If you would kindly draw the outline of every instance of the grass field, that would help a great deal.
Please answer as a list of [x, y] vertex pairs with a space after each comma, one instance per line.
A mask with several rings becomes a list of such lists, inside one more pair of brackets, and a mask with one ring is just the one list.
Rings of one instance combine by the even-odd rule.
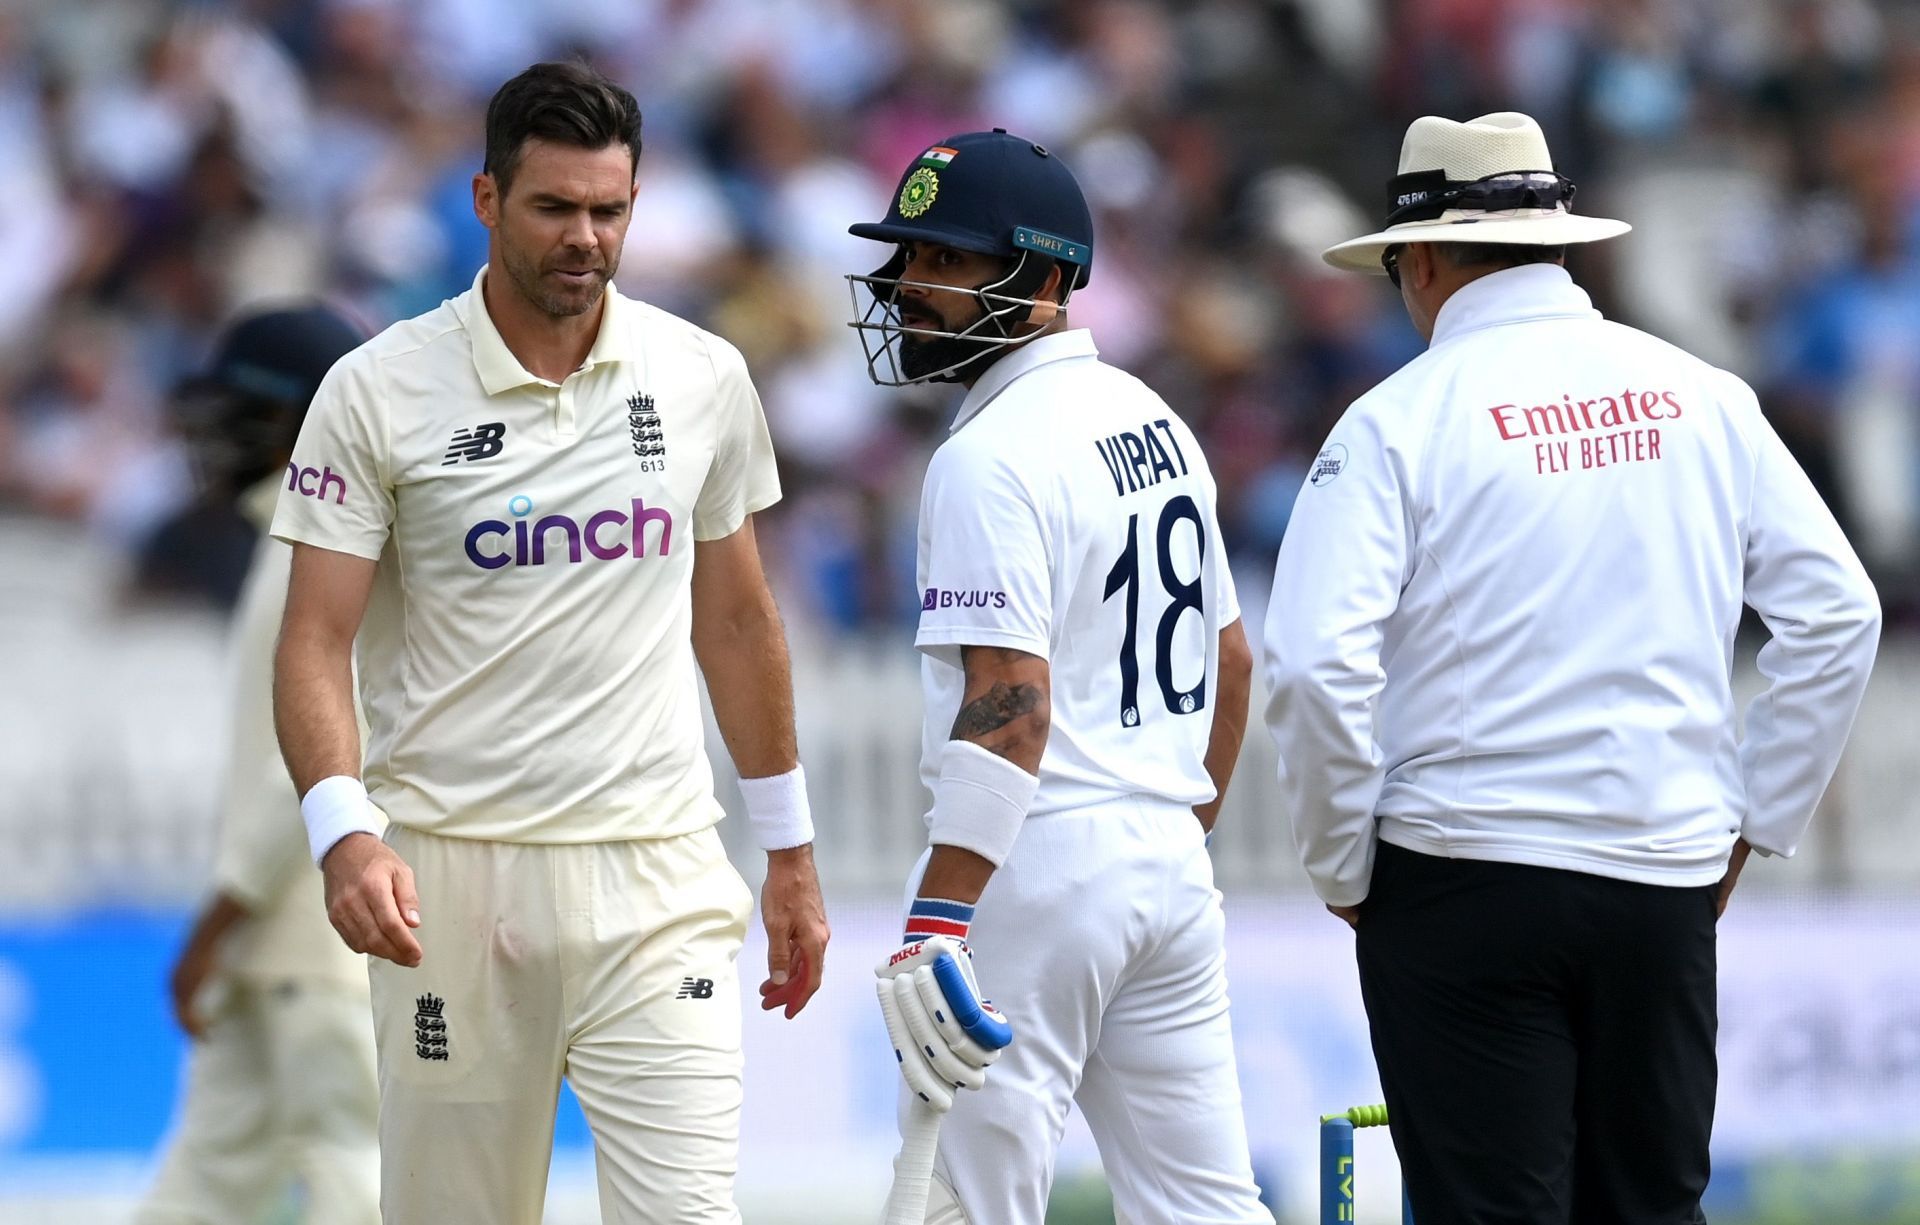
[[[1706, 1206], [1712, 1225], [1920, 1225], [1920, 1152], [1890, 1152], [1792, 1157], [1718, 1171]], [[24, 1185], [14, 1171], [0, 1170], [0, 1225], [118, 1225], [129, 1220], [144, 1173], [144, 1162], [91, 1162], [62, 1171], [53, 1165], [37, 1169]], [[841, 1194], [743, 1194], [741, 1202], [746, 1225], [874, 1225], [883, 1188], [871, 1178]], [[591, 1166], [585, 1159], [565, 1158], [556, 1163], [545, 1225], [599, 1225]], [[1098, 1174], [1071, 1174], [1057, 1182], [1047, 1216], [1048, 1225], [1114, 1225], [1111, 1201]], [[1379, 1189], [1362, 1183], [1360, 1225], [1398, 1223], [1389, 1191], [1383, 1204]], [[300, 1225], [299, 1205], [291, 1203], [262, 1225]], [[1280, 1215], [1281, 1225], [1316, 1225], [1310, 1215]]]

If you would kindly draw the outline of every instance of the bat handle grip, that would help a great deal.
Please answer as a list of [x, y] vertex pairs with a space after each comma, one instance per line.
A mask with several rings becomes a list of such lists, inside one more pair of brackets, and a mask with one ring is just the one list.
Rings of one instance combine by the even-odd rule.
[[894, 1179], [887, 1203], [884, 1225], [924, 1225], [938, 1139], [943, 1114], [915, 1098], [908, 1103], [908, 1115], [902, 1127], [902, 1145], [895, 1163]]

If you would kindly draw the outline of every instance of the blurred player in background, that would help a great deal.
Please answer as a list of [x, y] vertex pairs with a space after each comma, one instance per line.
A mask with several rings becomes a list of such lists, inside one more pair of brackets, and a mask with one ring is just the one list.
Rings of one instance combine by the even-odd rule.
[[377, 1090], [365, 958], [342, 944], [327, 923], [320, 876], [308, 863], [297, 800], [272, 735], [271, 664], [286, 594], [291, 548], [265, 533], [302, 419], [326, 371], [365, 336], [333, 309], [313, 305], [259, 312], [236, 322], [221, 339], [209, 371], [183, 388], [176, 402], [210, 495], [237, 497], [242, 513], [262, 531], [234, 619], [230, 651], [232, 714], [214, 895], [194, 924], [171, 979], [175, 1016], [195, 1041], [180, 1116], [157, 1181], [136, 1218], [142, 1225], [244, 1225], [261, 1221], [297, 1187], [307, 1223], [361, 1225], [378, 1220]]
[[[1874, 661], [1880, 615], [1875, 594], [1847, 540], [1740, 380], [1646, 334], [1603, 320], [1562, 266], [1565, 246], [1616, 237], [1626, 224], [1572, 212], [1573, 184], [1555, 172], [1542, 130], [1529, 116], [1501, 112], [1463, 123], [1422, 117], [1407, 131], [1384, 230], [1330, 248], [1328, 263], [1392, 277], [1429, 350], [1354, 404], [1335, 427], [1301, 491], [1278, 561], [1265, 644], [1283, 787], [1309, 877], [1330, 910], [1356, 927], [1360, 978], [1395, 1143], [1420, 1225], [1690, 1225], [1701, 1217], [1716, 1087], [1716, 925], [1749, 852], [1792, 855], [1836, 766]], [[1772, 631], [1758, 666], [1771, 681], [1737, 739], [1729, 670], [1744, 599]]]
[[[884, 222], [851, 226], [852, 234], [898, 245], [875, 275], [851, 278], [871, 375], [883, 385], [956, 381], [969, 389], [924, 481], [917, 550], [925, 714], [922, 777], [933, 794], [929, 851], [917, 869], [902, 947], [879, 971], [904, 1019], [887, 1018], [909, 1090], [950, 1115], [941, 1133], [928, 1221], [980, 1225], [1041, 1225], [1069, 1107], [1077, 1101], [1098, 1143], [1122, 1221], [1271, 1223], [1252, 1179], [1229, 1023], [1220, 901], [1205, 845], [1244, 732], [1251, 661], [1218, 529], [1213, 478], [1192, 432], [1147, 386], [1100, 360], [1090, 334], [1067, 326], [1066, 302], [1090, 273], [1093, 239], [1090, 211], [1070, 170], [1044, 148], [999, 130], [961, 135], [926, 150], [905, 173]], [[986, 1078], [1008, 1022], [959, 1029], [943, 1004], [895, 987], [945, 949], [966, 963], [966, 944], [1016, 1033]]]
[[[381, 1091], [382, 1210], [389, 1225], [531, 1225], [541, 1219], [560, 1079], [573, 1084], [595, 1139], [602, 1213], [607, 1221], [733, 1222], [742, 1068], [737, 960], [753, 898], [722, 850], [695, 669], [697, 659], [768, 863], [763, 906], [770, 947], [762, 1004], [796, 1014], [818, 989], [828, 932], [811, 853], [812, 828], [797, 757], [786, 641], [759, 562], [751, 517], [780, 496], [765, 421], [742, 358], [727, 342], [612, 289], [635, 190], [641, 119], [633, 95], [581, 64], [544, 63], [504, 84], [488, 106], [485, 169], [473, 178], [474, 211], [490, 232], [489, 260], [468, 293], [387, 331], [335, 367], [302, 430], [273, 530], [296, 546], [275, 681], [277, 721], [337, 930], [352, 947], [370, 952]], [[364, 774], [351, 697], [355, 633], [369, 730]], [[386, 843], [373, 833], [381, 811], [391, 820]]]

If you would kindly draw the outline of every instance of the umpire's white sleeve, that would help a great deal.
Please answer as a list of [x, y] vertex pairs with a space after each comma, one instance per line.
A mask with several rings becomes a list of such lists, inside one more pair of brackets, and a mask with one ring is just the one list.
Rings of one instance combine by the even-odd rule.
[[1739, 760], [1748, 804], [1741, 835], [1763, 854], [1793, 855], [1838, 763], [1866, 687], [1877, 647], [1881, 618], [1877, 596], [1856, 555], [1829, 510], [1769, 424], [1761, 416], [1750, 391], [1740, 384], [1733, 399], [1751, 424], [1748, 434], [1755, 448], [1755, 477], [1745, 557], [1745, 599], [1770, 629], [1772, 639], [1759, 651], [1758, 666], [1770, 686], [1748, 706]]
[[1322, 900], [1335, 905], [1356, 905], [1368, 892], [1376, 839], [1374, 811], [1384, 776], [1383, 756], [1374, 736], [1375, 704], [1387, 680], [1382, 661], [1384, 626], [1397, 607], [1411, 568], [1414, 546], [1408, 487], [1409, 462], [1361, 401], [1337, 425], [1302, 488], [1280, 550], [1264, 634], [1267, 727], [1278, 745], [1280, 790], [1306, 871]]

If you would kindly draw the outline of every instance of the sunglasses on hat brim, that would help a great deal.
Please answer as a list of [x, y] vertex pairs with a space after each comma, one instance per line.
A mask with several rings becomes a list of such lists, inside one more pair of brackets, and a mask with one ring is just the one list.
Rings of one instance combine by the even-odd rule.
[[1568, 178], [1553, 170], [1504, 172], [1469, 181], [1446, 180], [1444, 171], [1425, 171], [1396, 176], [1389, 185], [1389, 209], [1385, 226], [1438, 219], [1451, 210], [1495, 212], [1566, 207], [1569, 212], [1578, 187]]

